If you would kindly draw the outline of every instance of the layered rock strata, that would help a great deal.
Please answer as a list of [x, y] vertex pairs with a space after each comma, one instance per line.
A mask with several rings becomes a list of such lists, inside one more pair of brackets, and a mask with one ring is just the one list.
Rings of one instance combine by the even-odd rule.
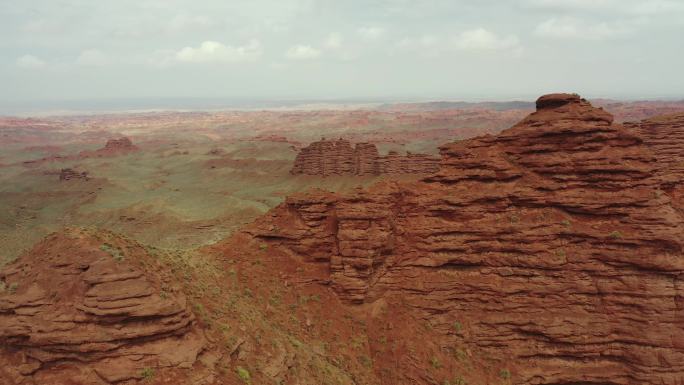
[[684, 210], [684, 186], [681, 182], [684, 178], [684, 146], [684, 113], [667, 115], [636, 122], [625, 123], [625, 126], [632, 130], [643, 138], [645, 143], [654, 153], [658, 163], [657, 169], [655, 170], [663, 185], [663, 189], [672, 197], [676, 205], [680, 210]]
[[55, 234], [38, 244], [31, 251], [0, 271], [0, 371], [0, 384], [106, 384], [145, 379], [160, 371], [191, 367], [205, 344], [203, 332], [199, 328], [183, 294], [175, 288], [157, 271], [149, 273], [131, 261], [145, 251], [134, 247], [122, 247], [102, 242], [76, 231], [63, 234]]
[[65, 168], [60, 170], [59, 177], [60, 181], [79, 180], [86, 180], [86, 181], [90, 179], [88, 172], [85, 171], [79, 172], [71, 168]]
[[[247, 230], [250, 234], [308, 263], [328, 265], [329, 276], [320, 278], [322, 283], [331, 285], [341, 298], [351, 304], [389, 304], [388, 315], [407, 306], [416, 318], [429, 320], [430, 329], [442, 346], [460, 346], [459, 351], [477, 351], [512, 365], [513, 370], [502, 369], [501, 377], [516, 384], [621, 384], [681, 385], [684, 381], [684, 218], [662, 186], [657, 159], [638, 134], [614, 123], [611, 115], [573, 94], [553, 94], [538, 99], [536, 112], [497, 136], [488, 135], [441, 147], [441, 170], [417, 183], [386, 183], [345, 196], [318, 191], [291, 197]], [[430, 383], [408, 375], [408, 364], [386, 371], [397, 374], [388, 383]]]
[[439, 167], [439, 158], [430, 155], [408, 153], [406, 156], [400, 155], [396, 152], [391, 152], [386, 156], [380, 156], [376, 146], [369, 143], [358, 143], [352, 148], [351, 143], [345, 139], [329, 140], [324, 139], [301, 149], [295, 160], [291, 173], [296, 174], [328, 176], [333, 175], [369, 175], [392, 174], [423, 174], [435, 172]]

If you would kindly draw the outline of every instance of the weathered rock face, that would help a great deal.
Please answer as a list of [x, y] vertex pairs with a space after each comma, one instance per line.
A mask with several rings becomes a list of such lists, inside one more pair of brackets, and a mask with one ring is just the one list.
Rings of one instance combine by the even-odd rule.
[[[0, 279], [4, 289], [0, 294], [0, 384], [104, 384], [121, 382], [132, 383], [164, 371], [191, 367], [205, 344], [204, 334], [198, 327], [184, 297], [157, 268], [154, 275], [145, 273], [141, 267], [129, 261], [145, 250], [106, 244], [76, 230], [50, 236], [31, 251], [0, 271]], [[177, 378], [185, 378], [180, 372]]]
[[83, 151], [79, 153], [78, 158], [103, 157], [110, 157], [129, 154], [139, 151], [138, 147], [132, 143], [130, 139], [126, 137], [124, 137], [117, 139], [109, 139], [106, 143], [104, 147], [93, 151]]
[[133, 145], [132, 141], [126, 137], [116, 139], [109, 139], [106, 144], [103, 150], [110, 152], [125, 152], [137, 150], [137, 147]]
[[658, 166], [655, 171], [660, 179], [664, 189], [673, 200], [678, 209], [684, 210], [684, 184], [681, 183], [684, 178], [684, 148], [682, 144], [684, 140], [684, 114], [668, 115], [645, 120], [637, 123], [625, 123], [626, 127], [633, 130], [643, 138], [646, 145], [653, 151], [658, 162]]
[[60, 181], [79, 180], [89, 180], [90, 178], [87, 171], [78, 172], [70, 168], [65, 168], [60, 170], [59, 177]]
[[[681, 385], [684, 381], [684, 220], [667, 193], [662, 191], [656, 158], [638, 135], [620, 125], [613, 125], [611, 116], [574, 94], [556, 94], [539, 98], [537, 111], [498, 136], [485, 136], [441, 147], [443, 159], [439, 172], [412, 184], [387, 183], [343, 196], [318, 191], [290, 198], [247, 231], [311, 263], [328, 264], [329, 277], [322, 277], [348, 303], [389, 304], [387, 320], [407, 306], [414, 318], [429, 320], [431, 333], [444, 346], [458, 346], [466, 352], [476, 352], [509, 365], [501, 375], [516, 384], [658, 384]], [[396, 355], [400, 366], [375, 368], [380, 372], [387, 370], [386, 383], [430, 383], [409, 373], [420, 364], [410, 355]]]
[[328, 176], [333, 175], [369, 175], [392, 174], [410, 174], [431, 173], [437, 171], [439, 167], [439, 158], [422, 154], [409, 154], [402, 156], [395, 152], [391, 152], [385, 157], [380, 156], [375, 145], [368, 143], [358, 143], [353, 149], [350, 142], [343, 139], [333, 141], [323, 140], [312, 144], [300, 150], [290, 173], [296, 174]]

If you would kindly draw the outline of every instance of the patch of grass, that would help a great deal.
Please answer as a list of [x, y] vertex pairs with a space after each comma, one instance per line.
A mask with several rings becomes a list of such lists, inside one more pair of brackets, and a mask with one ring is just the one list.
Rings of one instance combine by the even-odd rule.
[[372, 362], [371, 358], [365, 355], [359, 355], [357, 359], [363, 366], [367, 368], [371, 368], [372, 366]]
[[459, 321], [455, 321], [452, 325], [452, 327], [456, 332], [460, 332], [462, 329], [462, 325]]
[[618, 231], [614, 231], [610, 233], [609, 237], [612, 239], [622, 239], [622, 234]]
[[454, 350], [454, 357], [458, 360], [464, 362], [468, 360], [468, 358], [467, 354], [464, 350], [457, 348], [455, 349]]
[[505, 380], [506, 380], [511, 378], [511, 374], [509, 370], [507, 369], [501, 369], [499, 373], [499, 377]]
[[236, 373], [239, 379], [243, 381], [243, 382], [247, 384], [251, 383], [251, 374], [246, 368], [239, 366], [236, 368]]
[[263, 251], [267, 250], [268, 249], [268, 245], [263, 243], [259, 245], [259, 249]]
[[436, 356], [432, 356], [430, 360], [430, 365], [435, 369], [440, 369], [442, 366], [442, 364]]
[[309, 296], [303, 295], [298, 298], [298, 303], [301, 305], [305, 305], [309, 303], [310, 302], [320, 302], [321, 300], [320, 296], [317, 294]]
[[124, 256], [120, 249], [108, 243], [105, 243], [100, 246], [101, 250], [111, 255], [115, 260], [115, 261], [120, 262], [124, 260]]
[[18, 283], [12, 283], [8, 285], [4, 282], [0, 281], [0, 293], [2, 293], [15, 294], [18, 288]]
[[150, 380], [155, 376], [155, 372], [153, 368], [149, 367], [146, 367], [142, 369], [140, 374], [143, 380], [148, 381], [146, 380]]
[[467, 383], [463, 377], [461, 376], [457, 376], [452, 380], [448, 380], [448, 379], [443, 382], [443, 385], [467, 385]]

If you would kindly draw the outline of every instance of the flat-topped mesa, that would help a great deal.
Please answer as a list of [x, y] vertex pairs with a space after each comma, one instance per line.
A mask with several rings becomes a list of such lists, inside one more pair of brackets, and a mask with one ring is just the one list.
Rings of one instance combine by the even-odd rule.
[[[512, 384], [545, 384], [680, 385], [684, 369], [684, 318], [681, 313], [684, 290], [684, 213], [678, 211], [655, 172], [659, 166], [653, 153], [636, 133], [612, 122], [612, 116], [574, 95], [553, 95], [540, 98], [538, 110], [507, 131], [443, 146], [441, 170], [421, 181], [410, 183], [385, 183], [349, 194], [306, 193], [288, 199], [246, 231], [304, 263], [329, 264], [320, 281], [330, 285], [345, 302], [381, 305], [386, 309], [369, 318], [373, 323], [390, 322], [395, 314], [410, 312], [415, 319], [428, 320], [438, 346], [458, 346], [465, 351], [480, 352], [504, 365], [510, 364]], [[397, 356], [408, 361], [398, 371], [395, 366], [374, 369], [392, 374], [384, 383], [434, 383], [415, 379], [406, 368], [419, 367], [425, 362]], [[676, 184], [684, 183], [684, 174], [679, 174]], [[392, 354], [390, 350], [377, 346], [383, 354]]]
[[128, 137], [123, 137], [118, 139], [109, 139], [106, 143], [104, 150], [113, 151], [129, 151], [137, 149], [137, 147], [133, 145], [132, 141]]
[[129, 154], [139, 151], [139, 149], [128, 137], [123, 137], [118, 139], [109, 139], [106, 143], [104, 147], [93, 151], [83, 151], [79, 153], [79, 157], [83, 158], [96, 157], [110, 157]]
[[614, 120], [613, 116], [601, 108], [596, 108], [592, 106], [590, 102], [576, 94], [559, 93], [541, 96], [536, 102], [536, 112], [530, 115], [521, 122], [538, 123], [559, 120], [576, 120], [601, 122], [604, 124], [610, 125]]
[[295, 160], [291, 174], [316, 175], [322, 176], [339, 175], [355, 175], [406, 174], [427, 174], [439, 170], [439, 158], [422, 154], [408, 154], [404, 156], [392, 151], [386, 156], [380, 156], [375, 145], [368, 143], [357, 143], [353, 149], [349, 141], [342, 139], [332, 141], [323, 139], [300, 150]]
[[79, 172], [71, 168], [64, 168], [60, 170], [59, 177], [59, 181], [79, 180], [83, 180], [87, 181], [91, 179], [88, 172], [86, 171]]
[[[63, 233], [51, 235], [13, 263], [0, 269], [0, 384], [106, 384], [124, 381], [132, 384], [145, 377], [145, 370], [161, 375], [168, 369], [190, 368], [206, 344], [203, 332], [199, 327], [180, 288], [175, 286], [168, 272], [140, 246], [115, 237], [105, 238], [106, 242], [82, 230], [68, 230]], [[184, 379], [184, 373], [174, 373]]]

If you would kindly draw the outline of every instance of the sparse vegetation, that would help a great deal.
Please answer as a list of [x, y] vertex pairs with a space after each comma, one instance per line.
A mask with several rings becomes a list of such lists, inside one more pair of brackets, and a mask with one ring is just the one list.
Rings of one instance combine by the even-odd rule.
[[239, 379], [243, 381], [244, 383], [249, 384], [251, 383], [251, 375], [249, 371], [245, 368], [239, 365], [236, 369], [236, 373]]
[[434, 369], [438, 369], [442, 367], [442, 364], [436, 356], [432, 356], [430, 360], [430, 364]]
[[501, 369], [499, 373], [499, 377], [505, 380], [506, 380], [511, 378], [511, 374], [509, 370], [507, 369]]
[[108, 243], [105, 243], [100, 246], [101, 250], [109, 254], [118, 262], [120, 262], [124, 260], [124, 255], [122, 252], [119, 248]]
[[4, 282], [0, 280], [0, 293], [2, 293], [15, 294], [19, 286], [18, 283], [12, 283], [8, 285]]
[[154, 369], [150, 367], [146, 367], [142, 369], [140, 374], [143, 380], [147, 381], [152, 379], [154, 377], [155, 373]]
[[372, 367], [372, 362], [371, 358], [365, 355], [360, 355], [358, 358], [359, 363], [361, 363], [364, 367], [368, 368]]
[[462, 376], [457, 376], [452, 379], [453, 380], [448, 380], [448, 379], [443, 382], [443, 385], [467, 385], [467, 383], [463, 378]]
[[622, 239], [622, 234], [618, 231], [612, 231], [609, 236], [610, 238], [615, 240], [620, 239]]
[[462, 329], [462, 325], [459, 321], [455, 321], [452, 325], [452, 327], [456, 332], [460, 332]]

